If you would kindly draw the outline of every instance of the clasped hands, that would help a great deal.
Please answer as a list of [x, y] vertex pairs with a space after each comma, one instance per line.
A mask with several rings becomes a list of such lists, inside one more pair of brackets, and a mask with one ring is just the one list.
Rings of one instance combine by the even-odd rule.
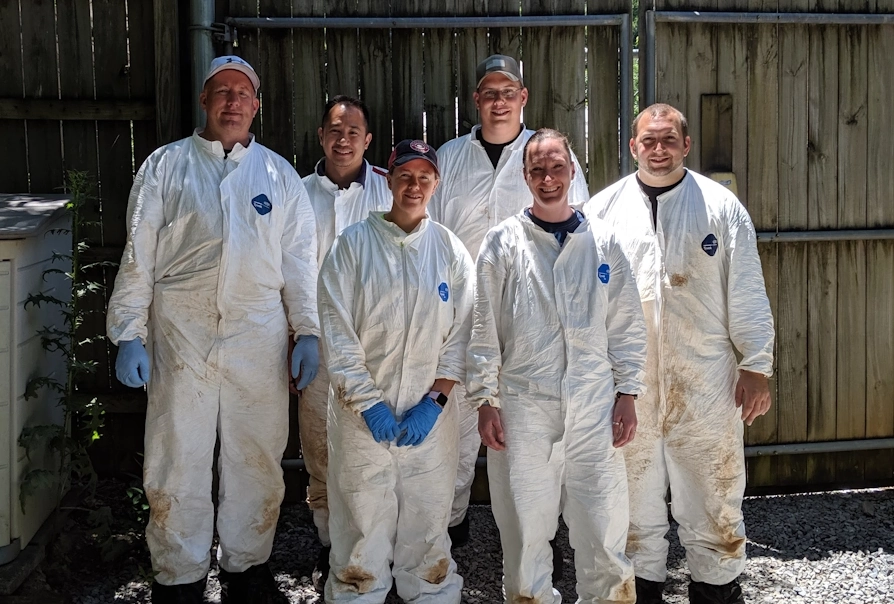
[[398, 423], [390, 408], [383, 402], [379, 402], [361, 413], [372, 435], [376, 442], [389, 442], [397, 439], [397, 446], [415, 446], [421, 444], [430, 432], [442, 410], [440, 405], [427, 395], [422, 398], [418, 404], [406, 411], [402, 420]]

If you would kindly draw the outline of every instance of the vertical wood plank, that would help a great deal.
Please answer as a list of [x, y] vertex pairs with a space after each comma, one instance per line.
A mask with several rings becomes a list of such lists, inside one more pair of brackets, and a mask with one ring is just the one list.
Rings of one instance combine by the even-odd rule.
[[[894, 436], [894, 290], [894, 242], [872, 242], [867, 244], [867, 340], [866, 344], [867, 366], [867, 438]], [[868, 122], [871, 126], [868, 133], [867, 216], [869, 227], [894, 227], [894, 169], [894, 141], [888, 129], [874, 126], [894, 123], [894, 107], [890, 101], [894, 92], [894, 80], [889, 77], [871, 77], [868, 83]], [[894, 26], [872, 26], [868, 33], [868, 73], [873, 74], [888, 73], [891, 58], [894, 54]], [[890, 480], [894, 471], [894, 450], [868, 452], [865, 463], [865, 480]], [[894, 0], [879, 1], [876, 10], [894, 12]]]
[[774, 231], [777, 226], [778, 174], [777, 170], [778, 110], [778, 52], [776, 26], [750, 26], [748, 30], [749, 84], [748, 125], [748, 165], [747, 178], [749, 193], [747, 207], [758, 231]]
[[[129, 2], [128, 7], [129, 65], [128, 73], [131, 99], [155, 99], [155, 14], [152, 2]], [[134, 172], [158, 146], [156, 121], [132, 121], [133, 136]], [[157, 107], [156, 115], [165, 114], [168, 107]]]
[[[455, 51], [455, 30], [445, 28], [425, 29], [425, 72], [424, 79], [425, 95], [424, 108], [426, 119], [426, 142], [437, 148], [457, 136], [456, 121], [457, 69]], [[455, 0], [448, 0], [441, 5], [429, 8], [428, 14], [434, 16], [449, 16], [457, 14]]]
[[[0, 31], [5, 32], [0, 38], [0, 55], [3, 59], [0, 63], [0, 95], [13, 98], [22, 98], [24, 94], [22, 72], [22, 58], [20, 17], [18, 2], [1, 2], [0, 7]], [[5, 143], [0, 155], [2, 157], [4, 169], [0, 171], [0, 191], [11, 193], [28, 192], [28, 173], [25, 124], [24, 120], [0, 120], [0, 137]]]
[[[619, 140], [619, 121], [632, 121], [632, 108], [620, 107], [620, 53], [621, 32], [619, 27], [587, 27], [587, 72], [586, 87], [588, 127], [586, 138], [587, 148], [577, 148], [578, 159], [583, 165], [585, 158], [590, 193], [596, 193], [616, 181], [620, 176], [620, 159], [622, 154], [629, 154], [628, 140]], [[631, 10], [627, 2], [604, 2], [596, 0], [588, 0], [588, 14], [610, 13], [619, 14]]]
[[[838, 32], [835, 26], [809, 27], [808, 104], [808, 228], [813, 229], [838, 228], [838, 186], [837, 161], [838, 131]], [[837, 324], [838, 260], [836, 243], [813, 243], [808, 246], [808, 441], [834, 440], [836, 435], [837, 358], [838, 338]], [[814, 484], [833, 482], [835, 478], [834, 464], [831, 455], [810, 456], [808, 463], [808, 480]]]
[[[717, 72], [715, 26], [711, 24], [696, 24], [688, 28], [688, 44], [685, 57], [685, 67], [688, 71], [688, 75], [679, 85], [686, 87], [680, 102], [684, 106], [678, 107], [688, 117], [689, 132], [694, 150], [702, 149], [702, 118], [701, 113], [702, 95], [717, 93], [716, 82]], [[700, 173], [706, 171], [701, 163], [701, 152], [691, 152], [687, 157], [687, 166]]]
[[[551, 127], [568, 135], [573, 147], [586, 158], [586, 143], [584, 122], [586, 107], [586, 91], [584, 79], [586, 64], [584, 29], [579, 27], [539, 27], [525, 29], [522, 34], [523, 52], [528, 68], [525, 74], [525, 83], [529, 89], [529, 98], [525, 110], [525, 125], [532, 129]], [[583, 13], [584, 8], [582, 4], [573, 0], [554, 1], [548, 4], [531, 0], [522, 0], [522, 13], [527, 16]], [[563, 65], [562, 69], [550, 69], [551, 66]], [[618, 81], [616, 75], [612, 82]]]
[[[319, 29], [305, 29], [296, 31], [293, 37], [294, 60], [291, 65], [291, 75], [294, 82], [294, 95], [296, 168], [301, 176], [310, 174], [321, 153], [317, 131], [322, 118], [322, 113], [326, 102], [325, 85], [325, 43], [324, 32]], [[310, 17], [323, 16], [326, 3], [322, 0], [307, 1], [303, 0], [292, 0], [292, 10], [294, 16]]]
[[[737, 196], [744, 204], [748, 204], [748, 136], [749, 132], [748, 117], [749, 98], [748, 79], [748, 61], [745, 29], [740, 26], [719, 25], [714, 28], [717, 47], [717, 93], [731, 95], [733, 103], [732, 169], [737, 178]], [[744, 10], [741, 5], [726, 10]]]
[[156, 111], [156, 138], [159, 145], [166, 144], [182, 137], [184, 133], [182, 120], [180, 74], [179, 13], [177, 0], [153, 0], [154, 13], [155, 79], [155, 94], [156, 108], [164, 108]]
[[[22, 5], [22, 32], [23, 54], [26, 67], [24, 71], [24, 93], [27, 98], [41, 98], [58, 99], [54, 4], [53, 0], [36, 0]], [[63, 185], [62, 147], [59, 121], [46, 120], [29, 120], [27, 124], [28, 140], [28, 161], [31, 191], [38, 193], [53, 193]]]
[[[361, 93], [360, 78], [361, 45], [362, 41], [358, 30], [342, 29], [330, 29], [326, 30], [327, 62], [327, 98], [342, 94], [363, 98], [369, 105], [369, 100]], [[338, 17], [350, 17], [357, 16], [358, 6], [357, 0], [335, 0], [328, 3], [327, 16]], [[388, 116], [389, 124], [387, 135], [390, 139], [390, 116]], [[373, 115], [373, 119], [381, 119], [381, 116]], [[378, 132], [373, 128], [374, 140]]]
[[[779, 28], [778, 145], [778, 226], [780, 230], [802, 230], [808, 227], [807, 123], [809, 40], [807, 26], [785, 26]], [[785, 244], [780, 247], [779, 273], [784, 295], [780, 295], [777, 327], [778, 377], [777, 399], [778, 437], [780, 442], [801, 442], [807, 440], [808, 432], [808, 291], [807, 246], [802, 244]], [[807, 458], [802, 455], [781, 457], [777, 466], [779, 484], [807, 484]], [[809, 8], [806, 0], [801, 0], [802, 4], [790, 8], [802, 11]]]
[[[526, 54], [523, 45], [523, 38], [525, 34], [525, 30], [521, 28], [495, 28], [491, 27], [487, 31], [489, 39], [489, 50], [485, 51], [478, 59], [479, 62], [491, 54], [501, 54], [514, 57], [519, 61], [523, 76], [527, 76], [524, 63], [527, 58], [535, 59], [537, 58]], [[521, 13], [526, 14], [523, 7], [525, 0], [488, 0], [487, 5], [487, 15], [492, 16], [516, 16]], [[527, 85], [527, 77], [524, 81]]]
[[[263, 132], [263, 136], [260, 142], [292, 163], [294, 163], [293, 127], [294, 123], [293, 93], [296, 82], [294, 78], [284, 76], [292, 71], [292, 31], [287, 29], [270, 29], [259, 32], [259, 62], [252, 65], [258, 72], [261, 81], [260, 96], [260, 110]], [[279, 0], [261, 0], [259, 7], [260, 17], [291, 17], [291, 2]]]
[[[839, 226], [843, 228], [864, 228], [866, 224], [866, 193], [868, 125], [867, 112], [868, 75], [865, 68], [867, 64], [866, 27], [839, 27], [839, 85], [838, 206]], [[839, 245], [838, 280], [838, 329], [839, 333], [837, 395], [837, 438], [843, 440], [866, 437], [866, 243], [861, 241], [844, 242]], [[863, 466], [861, 454], [847, 454], [840, 457], [837, 469], [839, 477], [847, 476], [849, 480], [862, 480]]]
[[[477, 88], [476, 71], [477, 64], [490, 54], [488, 43], [488, 33], [486, 28], [481, 27], [456, 30], [457, 56], [457, 81], [458, 129], [457, 136], [461, 136], [470, 132], [471, 128], [479, 122], [478, 114], [473, 95]], [[475, 0], [457, 0], [457, 13], [472, 16], [484, 16], [488, 14], [486, 4]]]
[[[359, 82], [362, 97], [369, 107], [372, 114], [373, 128], [373, 138], [367, 154], [375, 164], [382, 165], [386, 164], [394, 142], [393, 137], [403, 135], [394, 131], [392, 122], [394, 115], [392, 68], [393, 57], [389, 30], [361, 30], [359, 36], [360, 62]], [[375, 0], [359, 0], [357, 10], [358, 15], [386, 16], [384, 7]], [[412, 74], [421, 81], [422, 73]]]
[[[92, 99], [94, 95], [91, 22], [89, 0], [77, 0], [57, 4], [57, 19], [59, 34], [60, 91], [62, 98], [79, 99]], [[95, 180], [98, 175], [98, 163], [95, 122], [79, 121], [62, 121], [64, 166], [66, 170], [73, 169], [87, 171]], [[101, 241], [101, 227], [94, 230], [88, 229], [89, 237], [96, 241]], [[89, 218], [92, 220], [99, 220], [98, 206], [96, 215]]]
[[[398, 100], [392, 106], [393, 127], [395, 141], [406, 139], [423, 139], [423, 117], [425, 98], [423, 89], [425, 78], [423, 43], [423, 29], [395, 29], [391, 31], [392, 55], [392, 72], [393, 98]], [[396, 17], [422, 15], [428, 12], [428, 3], [420, 0], [394, 3], [391, 14]]]

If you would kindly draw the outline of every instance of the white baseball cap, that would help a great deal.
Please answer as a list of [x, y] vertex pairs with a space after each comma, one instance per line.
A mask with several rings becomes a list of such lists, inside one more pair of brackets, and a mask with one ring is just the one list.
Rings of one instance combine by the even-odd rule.
[[216, 74], [224, 70], [231, 69], [238, 70], [248, 77], [257, 92], [260, 86], [259, 77], [251, 65], [241, 58], [234, 55], [228, 55], [215, 58], [211, 62], [209, 70], [204, 78], [203, 85]]

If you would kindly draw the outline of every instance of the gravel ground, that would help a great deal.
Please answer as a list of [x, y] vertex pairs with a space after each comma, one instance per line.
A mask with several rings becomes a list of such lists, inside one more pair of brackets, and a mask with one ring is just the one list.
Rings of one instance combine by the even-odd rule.
[[[741, 582], [748, 602], [823, 603], [894, 603], [894, 488], [842, 492], [747, 498], [744, 507], [748, 536], [747, 552], [749, 560]], [[108, 562], [99, 559], [92, 544], [107, 537], [90, 528], [86, 512], [74, 512], [64, 533], [41, 568], [19, 592], [25, 594], [53, 590], [65, 601], [76, 604], [148, 602], [148, 553], [139, 531], [141, 518], [123, 496], [126, 485], [105, 482], [96, 499], [87, 502], [88, 506], [111, 505], [115, 520], [111, 538], [115, 560]], [[309, 583], [318, 548], [310, 515], [305, 505], [289, 505], [282, 509], [271, 565], [283, 591], [289, 595], [292, 604], [322, 602]], [[459, 570], [465, 579], [464, 602], [471, 604], [495, 604], [500, 602], [500, 548], [498, 534], [488, 506], [473, 506], [470, 512], [473, 541], [454, 553]], [[666, 601], [670, 604], [685, 603], [688, 574], [683, 552], [672, 529]], [[573, 564], [566, 529], [562, 527], [559, 538], [566, 563], [564, 578], [558, 586], [565, 602], [575, 602]], [[207, 602], [220, 602], [216, 569], [212, 569], [206, 594]], [[392, 594], [387, 604], [401, 602]]]

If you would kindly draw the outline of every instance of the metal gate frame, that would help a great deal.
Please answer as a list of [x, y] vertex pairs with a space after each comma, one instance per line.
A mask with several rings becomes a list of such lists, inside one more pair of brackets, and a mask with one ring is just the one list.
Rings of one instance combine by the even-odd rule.
[[[584, 27], [620, 27], [619, 64], [620, 87], [619, 92], [620, 121], [619, 128], [619, 158], [621, 175], [631, 174], [632, 170], [632, 158], [625, 151], [625, 142], [629, 140], [632, 117], [633, 95], [633, 59], [631, 21], [629, 13], [615, 14], [580, 15], [512, 16], [452, 17], [228, 17], [222, 26], [214, 29], [221, 31], [220, 38], [227, 43], [228, 53], [232, 53], [237, 28], [266, 29], [304, 29], [308, 28], [353, 29], [456, 29], [491, 28]], [[194, 82], [196, 97], [203, 83], [200, 76]]]

